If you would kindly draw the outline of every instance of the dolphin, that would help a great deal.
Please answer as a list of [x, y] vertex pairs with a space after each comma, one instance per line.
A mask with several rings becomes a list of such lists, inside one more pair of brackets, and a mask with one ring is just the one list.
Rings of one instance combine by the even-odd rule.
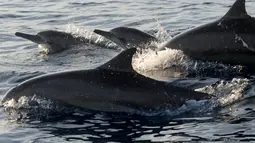
[[46, 30], [48, 31], [43, 31], [36, 34], [37, 35], [32, 35], [19, 32], [16, 32], [15, 35], [29, 40], [35, 43], [44, 48], [44, 51], [41, 53], [48, 54], [52, 54], [60, 52], [71, 47], [72, 46], [81, 44], [85, 44], [86, 41], [85, 38], [79, 37], [75, 37], [70, 33], [63, 32], [59, 31], [51, 30]]
[[115, 43], [119, 46], [124, 49], [131, 48], [136, 48], [145, 44], [150, 44], [150, 42], [157, 41], [159, 40], [153, 36], [149, 34], [134, 28], [122, 27], [118, 27], [113, 29], [112, 29], [109, 31], [110, 32], [97, 29], [94, 30], [94, 33], [101, 35]]
[[16, 102], [22, 96], [34, 96], [34, 95], [69, 105], [72, 105], [76, 107], [88, 109], [96, 111], [113, 112], [136, 113], [139, 111], [149, 111], [164, 108], [181, 106], [188, 100], [201, 100], [210, 99], [212, 96], [208, 94], [194, 91], [185, 88], [174, 86], [169, 83], [152, 79], [144, 76], [134, 71], [132, 65], [132, 57], [136, 52], [136, 48], [131, 48], [124, 51], [108, 62], [98, 67], [93, 69], [69, 71], [55, 73], [43, 75], [27, 80], [8, 91], [2, 99], [2, 103], [14, 99]]
[[174, 37], [163, 45], [160, 49], [167, 47], [167, 48], [176, 49], [183, 51], [185, 55], [196, 60], [209, 61], [215, 61], [233, 65], [243, 65], [249, 67], [254, 67], [255, 61], [255, 18], [254, 18], [247, 14], [245, 6], [245, 0], [236, 0], [236, 1], [225, 15], [221, 18], [217, 20], [188, 30]]

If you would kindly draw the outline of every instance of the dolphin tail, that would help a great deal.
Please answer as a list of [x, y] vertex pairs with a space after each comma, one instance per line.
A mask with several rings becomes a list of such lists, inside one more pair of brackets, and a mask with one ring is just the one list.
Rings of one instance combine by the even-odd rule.
[[43, 40], [40, 36], [36, 35], [32, 35], [19, 32], [16, 32], [15, 35], [19, 37], [22, 37], [23, 38], [31, 41], [38, 44], [45, 44], [46, 43], [45, 40]]
[[103, 36], [108, 39], [110, 40], [119, 46], [124, 49], [128, 49], [126, 45], [127, 45], [127, 43], [125, 39], [120, 37], [119, 37], [113, 33], [112, 32], [102, 31], [104, 30], [95, 29], [94, 32], [95, 33], [99, 35]]

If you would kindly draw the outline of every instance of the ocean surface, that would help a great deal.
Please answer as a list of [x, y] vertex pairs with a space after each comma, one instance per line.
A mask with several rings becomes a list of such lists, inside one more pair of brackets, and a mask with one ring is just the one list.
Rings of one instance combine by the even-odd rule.
[[[211, 142], [215, 143], [232, 142], [255, 142], [255, 96], [254, 76], [245, 77], [239, 76], [227, 76], [231, 72], [238, 71], [238, 67], [234, 67], [215, 63], [201, 63], [187, 59], [180, 51], [172, 50], [166, 50], [156, 53], [152, 50], [137, 55], [133, 61], [134, 68], [141, 73], [156, 79], [171, 82], [176, 85], [186, 87], [191, 89], [216, 95], [211, 101], [189, 101], [179, 108], [147, 113], [127, 114], [115, 114], [87, 111], [70, 107], [63, 107], [49, 101], [40, 101], [39, 105], [35, 107], [27, 106], [25, 97], [17, 103], [10, 102], [0, 106], [0, 143], [17, 143], [21, 142], [28, 143], [57, 142], [176, 142]], [[133, 27], [153, 34], [163, 42], [177, 34], [192, 27], [218, 19], [225, 14], [235, 0], [159, 0], [155, 1], [149, 0], [124, 1], [118, 0], [12, 0], [0, 0], [0, 99], [12, 87], [25, 80], [40, 74], [67, 70], [92, 68], [98, 66], [117, 55], [121, 50], [111, 42], [93, 33], [94, 29], [108, 30], [121, 26]], [[41, 50], [36, 44], [14, 35], [15, 31], [33, 34], [44, 30], [56, 30], [69, 32], [89, 39], [91, 42], [83, 46], [78, 46], [56, 54], [45, 56], [38, 54]], [[186, 79], [183, 73], [166, 71], [177, 65], [181, 65], [185, 72], [192, 72], [195, 76]], [[246, 6], [249, 14], [255, 17], [255, 1], [247, 0]], [[206, 71], [214, 76], [205, 76]]]

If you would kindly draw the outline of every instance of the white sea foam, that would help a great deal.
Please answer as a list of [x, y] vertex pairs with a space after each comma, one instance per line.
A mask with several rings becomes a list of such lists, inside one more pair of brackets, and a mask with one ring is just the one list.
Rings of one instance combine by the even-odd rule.
[[222, 80], [217, 83], [213, 85], [207, 86], [202, 88], [196, 89], [196, 91], [203, 92], [214, 95], [217, 97], [215, 101], [214, 99], [214, 103], [219, 105], [221, 106], [225, 106], [234, 102], [244, 97], [244, 92], [247, 87], [249, 84], [249, 80], [245, 78], [235, 78], [231, 81], [225, 82], [227, 81]]

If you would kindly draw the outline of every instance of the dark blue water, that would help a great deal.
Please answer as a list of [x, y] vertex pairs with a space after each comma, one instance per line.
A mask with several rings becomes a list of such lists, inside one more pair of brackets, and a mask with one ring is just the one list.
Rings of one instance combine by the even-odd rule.
[[[255, 141], [254, 83], [253, 77], [246, 78], [240, 77], [226, 78], [227, 73], [235, 68], [212, 63], [198, 63], [183, 58], [184, 54], [174, 50], [165, 50], [156, 55], [154, 51], [150, 51], [145, 54], [139, 55], [134, 60], [133, 65], [139, 72], [160, 80], [164, 80], [199, 91], [217, 95], [213, 100], [197, 102], [191, 101], [177, 109], [168, 109], [154, 113], [141, 113], [137, 115], [114, 114], [86, 111], [70, 107], [65, 107], [44, 101], [40, 101], [40, 107], [26, 107], [26, 98], [17, 103], [10, 103], [0, 108], [0, 142], [24, 142], [28, 143], [41, 142], [136, 142], [142, 142], [250, 142]], [[28, 78], [45, 73], [75, 69], [91, 68], [99, 65], [116, 55], [120, 50], [114, 49], [115, 45], [97, 35], [92, 33], [95, 28], [107, 30], [120, 26], [127, 26], [150, 32], [163, 41], [182, 31], [195, 26], [212, 21], [224, 15], [234, 1], [230, 0], [223, 1], [217, 0], [180, 0], [150, 1], [152, 0], [120, 1], [103, 0], [99, 1], [64, 0], [52, 1], [42, 0], [38, 1], [22, 0], [2, 1], [0, 3], [0, 98], [2, 98], [7, 90]], [[47, 29], [52, 29], [74, 33], [85, 37], [94, 43], [68, 50], [54, 55], [44, 56], [39, 55], [41, 49], [35, 44], [15, 36], [16, 31], [34, 34]], [[174, 77], [180, 77], [180, 73], [158, 72], [177, 64], [181, 65], [200, 75], [199, 67], [210, 67], [221, 74], [220, 78], [213, 78], [200, 77], [188, 78], [170, 78]], [[247, 10], [250, 15], [255, 16], [255, 1], [247, 0]]]

